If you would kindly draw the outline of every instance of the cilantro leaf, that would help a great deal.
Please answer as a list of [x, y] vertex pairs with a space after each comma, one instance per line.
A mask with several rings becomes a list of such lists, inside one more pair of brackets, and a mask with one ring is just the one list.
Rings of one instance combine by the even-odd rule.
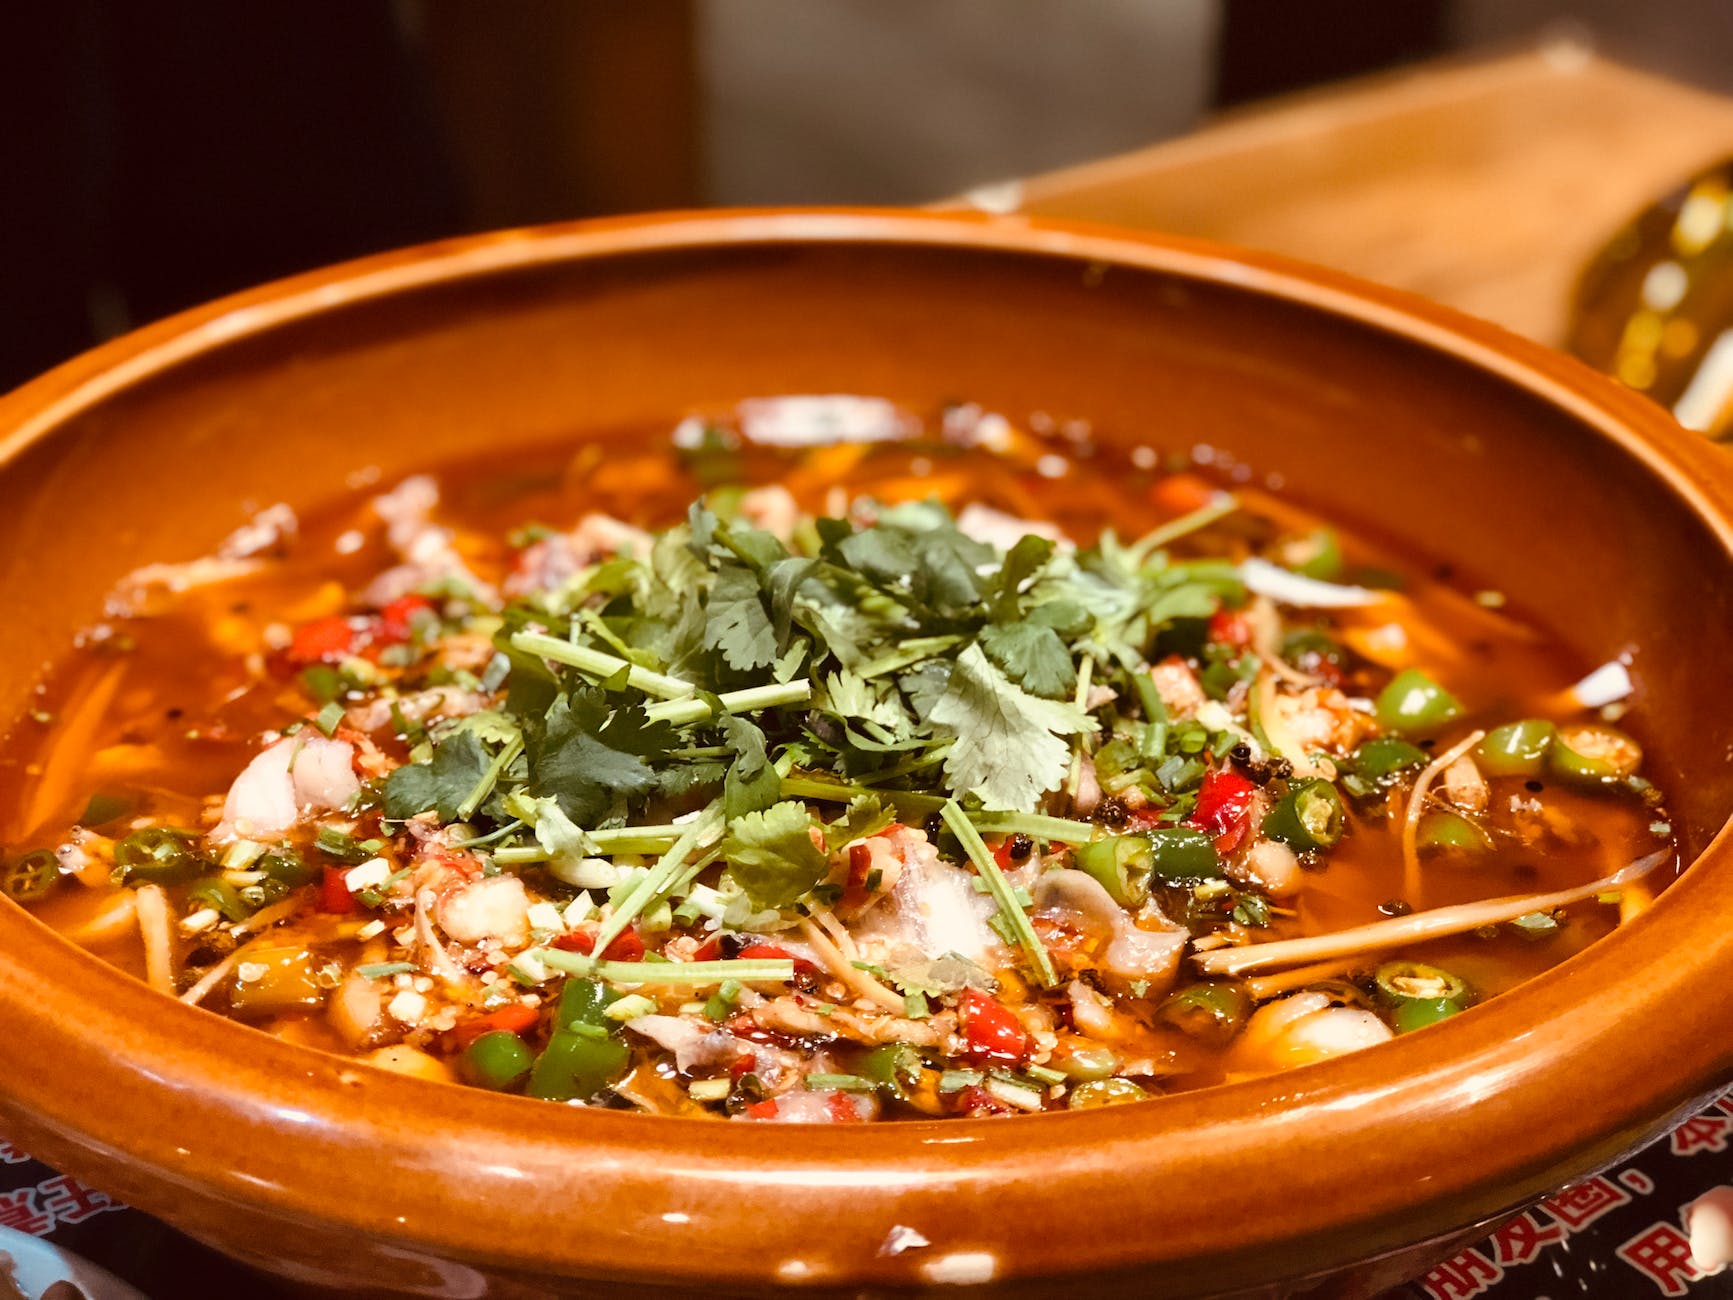
[[474, 731], [459, 730], [437, 744], [429, 761], [401, 766], [390, 773], [385, 784], [384, 814], [389, 820], [406, 820], [430, 809], [435, 809], [442, 821], [449, 822], [456, 818], [458, 808], [482, 780], [493, 761]]
[[1018, 617], [1018, 596], [1023, 584], [1040, 571], [1053, 554], [1054, 544], [1050, 539], [1034, 534], [1026, 534], [1017, 541], [1005, 555], [998, 572], [988, 585], [985, 597], [994, 621], [1006, 621]]
[[748, 671], [773, 664], [777, 653], [777, 639], [773, 623], [765, 608], [757, 578], [748, 568], [737, 564], [726, 564], [717, 571], [707, 605], [708, 622], [704, 638], [706, 646], [719, 651], [727, 664], [738, 671]]
[[518, 790], [505, 797], [505, 810], [531, 825], [540, 848], [554, 859], [586, 857], [598, 851], [590, 837], [567, 817], [557, 799], [552, 796], [537, 798]]
[[951, 678], [952, 662], [941, 659], [931, 659], [899, 675], [899, 684], [917, 718], [923, 723], [930, 721], [932, 709], [945, 694]]
[[1204, 584], [1188, 583], [1174, 587], [1158, 596], [1148, 607], [1146, 615], [1152, 627], [1181, 618], [1207, 618], [1217, 610], [1219, 601], [1215, 593]]
[[995, 550], [960, 533], [945, 515], [932, 526], [918, 530], [883, 522], [843, 539], [833, 548], [838, 559], [879, 587], [894, 593], [906, 593], [913, 601], [945, 615], [956, 616], [978, 603], [982, 589], [975, 570], [997, 559]]
[[757, 907], [768, 908], [788, 907], [813, 889], [828, 873], [829, 865], [825, 854], [813, 843], [809, 830], [810, 822], [805, 806], [795, 801], [785, 801], [731, 820], [719, 851], [729, 864], [727, 872]]
[[673, 745], [675, 729], [665, 724], [647, 722], [642, 705], [632, 704], [609, 710], [607, 699], [599, 688], [582, 687], [556, 700], [527, 739], [530, 791], [536, 797], [554, 796], [567, 816], [578, 824], [593, 824], [618, 802], [644, 794], [655, 785], [655, 775], [645, 758]]
[[849, 670], [843, 669], [822, 678], [818, 704], [824, 710], [845, 723], [864, 721], [874, 722], [894, 731], [900, 730], [906, 723], [904, 711], [897, 701], [881, 696], [875, 686]]
[[931, 707], [930, 723], [951, 730], [958, 738], [944, 759], [946, 776], [957, 791], [974, 793], [988, 809], [1033, 812], [1040, 795], [1058, 787], [1070, 766], [1070, 746], [1060, 737], [1096, 731], [1096, 721], [1072, 705], [1033, 696], [1012, 683], [987, 657], [979, 644], [970, 644], [956, 658], [944, 695]]
[[764, 590], [769, 597], [772, 623], [777, 647], [784, 647], [788, 644], [794, 616], [794, 601], [801, 588], [817, 569], [819, 561], [812, 558], [785, 558], [772, 563], [765, 571], [763, 581]]
[[883, 807], [878, 796], [873, 793], [853, 797], [842, 815], [827, 824], [825, 831], [827, 848], [834, 852], [851, 843], [878, 834], [896, 820], [895, 810]]
[[1070, 651], [1053, 627], [1030, 621], [995, 625], [984, 628], [979, 639], [987, 655], [1015, 681], [1036, 695], [1055, 698], [1068, 698], [1076, 688], [1076, 674]]
[[725, 815], [731, 820], [763, 809], [777, 802], [781, 792], [781, 776], [768, 759], [765, 734], [758, 726], [743, 718], [725, 715], [721, 721], [725, 742], [736, 754], [725, 775], [723, 800]]
[[519, 739], [521, 733], [519, 725], [503, 711], [484, 709], [464, 716], [453, 729], [453, 734], [460, 732], [471, 734], [482, 741], [496, 745], [504, 745]]

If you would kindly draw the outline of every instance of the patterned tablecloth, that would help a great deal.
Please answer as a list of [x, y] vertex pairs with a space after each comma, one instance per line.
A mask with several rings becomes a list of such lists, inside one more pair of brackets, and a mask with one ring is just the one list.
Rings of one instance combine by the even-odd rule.
[[[1518, 1217], [1482, 1242], [1434, 1269], [1387, 1300], [1565, 1300], [1579, 1296], [1608, 1300], [1641, 1300], [1650, 1297], [1733, 1297], [1733, 1271], [1706, 1278], [1692, 1265], [1682, 1222], [1682, 1208], [1710, 1188], [1733, 1180], [1733, 1094], [1729, 1092], [1621, 1166], [1567, 1188]], [[241, 1296], [264, 1300], [289, 1294], [157, 1221], [35, 1161], [0, 1140], [0, 1225], [36, 1235], [103, 1265], [156, 1300], [229, 1300]]]

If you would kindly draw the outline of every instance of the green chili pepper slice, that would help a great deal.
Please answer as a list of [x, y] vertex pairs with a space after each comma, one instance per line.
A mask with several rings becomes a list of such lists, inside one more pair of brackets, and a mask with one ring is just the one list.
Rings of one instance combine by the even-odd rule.
[[1403, 1035], [1428, 1026], [1461, 1013], [1465, 1008], [1461, 1003], [1448, 999], [1410, 999], [1400, 1003], [1391, 1011], [1390, 1022], [1396, 1034]]
[[577, 1024], [606, 1028], [611, 1028], [611, 1023], [603, 1013], [607, 1007], [619, 1000], [621, 995], [598, 981], [573, 977], [568, 977], [563, 987], [556, 1015], [556, 1025], [562, 1029]]
[[1071, 1092], [1068, 1104], [1069, 1109], [1079, 1111], [1088, 1110], [1147, 1099], [1150, 1094], [1132, 1081], [1120, 1078], [1110, 1078], [1082, 1083]]
[[504, 1091], [519, 1083], [532, 1070], [534, 1055], [530, 1049], [516, 1034], [502, 1029], [483, 1034], [475, 1039], [464, 1052], [460, 1064], [461, 1073], [471, 1084], [493, 1091]]
[[56, 888], [61, 878], [58, 860], [50, 850], [35, 850], [8, 864], [0, 875], [0, 893], [20, 904], [29, 905], [41, 900]]
[[1262, 824], [1263, 834], [1286, 844], [1298, 853], [1328, 849], [1339, 841], [1345, 828], [1345, 817], [1341, 797], [1330, 782], [1320, 779], [1294, 782], [1286, 794], [1266, 816]]
[[569, 1028], [556, 1031], [531, 1068], [527, 1090], [531, 1096], [553, 1101], [589, 1100], [624, 1074], [630, 1062], [631, 1051], [623, 1041], [607, 1035], [593, 1036]]
[[1152, 874], [1165, 880], [1191, 880], [1223, 876], [1221, 860], [1212, 835], [1204, 831], [1186, 827], [1158, 827], [1141, 832], [1135, 837], [1147, 842], [1150, 852], [1150, 869]]
[[1637, 742], [1621, 731], [1603, 725], [1584, 724], [1560, 728], [1555, 734], [1548, 758], [1551, 771], [1560, 778], [1577, 785], [1598, 785], [1614, 783], [1631, 777], [1641, 765], [1643, 753]]
[[1426, 814], [1420, 819], [1416, 840], [1417, 847], [1423, 851], [1477, 854], [1490, 850], [1493, 844], [1486, 832], [1466, 818], [1456, 813], [1445, 811], [1434, 811]]
[[860, 1076], [872, 1082], [878, 1089], [899, 1100], [907, 1100], [909, 1089], [919, 1081], [926, 1064], [918, 1051], [906, 1044], [888, 1044], [873, 1049], [863, 1057], [856, 1071]]
[[115, 845], [114, 859], [128, 881], [136, 880], [160, 884], [181, 883], [192, 879], [208, 869], [210, 864], [193, 847], [196, 838], [193, 832], [175, 827], [148, 827], [132, 832]]
[[1428, 760], [1425, 751], [1405, 740], [1394, 736], [1371, 739], [1359, 747], [1352, 759], [1354, 770], [1360, 775], [1374, 781], [1381, 781], [1409, 768], [1424, 766]]
[[1475, 752], [1475, 759], [1483, 773], [1492, 776], [1513, 776], [1532, 777], [1542, 770], [1555, 735], [1555, 724], [1545, 719], [1526, 719], [1495, 728], [1483, 739]]
[[91, 796], [79, 819], [79, 825], [94, 828], [116, 820], [133, 809], [136, 801], [127, 797], [98, 791]]
[[1251, 999], [1242, 986], [1233, 982], [1212, 981], [1194, 984], [1176, 991], [1164, 1001], [1158, 1013], [1162, 1020], [1192, 1037], [1216, 1043], [1225, 1042], [1236, 1034], [1251, 1014]]
[[189, 902], [201, 907], [215, 908], [228, 921], [237, 922], [251, 915], [253, 910], [236, 887], [219, 877], [210, 877], [199, 881], [190, 887], [187, 896]]
[[320, 874], [319, 868], [308, 864], [291, 848], [266, 854], [258, 862], [255, 867], [272, 880], [292, 888], [312, 883]]
[[1325, 664], [1341, 669], [1349, 659], [1343, 646], [1323, 632], [1315, 629], [1302, 629], [1288, 634], [1282, 642], [1280, 652], [1282, 659], [1306, 671], [1315, 671], [1318, 666]]
[[1416, 669], [1405, 669], [1392, 678], [1375, 701], [1375, 716], [1381, 725], [1392, 731], [1423, 733], [1438, 729], [1459, 716], [1463, 711], [1460, 702], [1446, 689], [1426, 674]]
[[1436, 966], [1408, 960], [1393, 960], [1380, 965], [1374, 974], [1374, 982], [1380, 994], [1390, 1002], [1443, 1000], [1461, 1002], [1471, 994], [1467, 983], [1454, 974]]
[[1147, 836], [1134, 834], [1106, 838], [1078, 846], [1074, 853], [1074, 863], [1078, 869], [1095, 878], [1121, 906], [1138, 907], [1148, 898], [1154, 853]]
[[1062, 1056], [1055, 1057], [1051, 1064], [1070, 1079], [1080, 1082], [1096, 1081], [1110, 1078], [1119, 1065], [1119, 1058], [1112, 1050], [1104, 1047], [1077, 1048]]

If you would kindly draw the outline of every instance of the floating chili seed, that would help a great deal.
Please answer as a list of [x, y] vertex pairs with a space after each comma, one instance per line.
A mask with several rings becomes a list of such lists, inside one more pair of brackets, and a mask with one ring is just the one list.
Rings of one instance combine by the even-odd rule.
[[1380, 904], [1377, 909], [1381, 914], [1390, 917], [1398, 917], [1412, 914], [1413, 908], [1409, 903], [1400, 899], [1390, 899]]

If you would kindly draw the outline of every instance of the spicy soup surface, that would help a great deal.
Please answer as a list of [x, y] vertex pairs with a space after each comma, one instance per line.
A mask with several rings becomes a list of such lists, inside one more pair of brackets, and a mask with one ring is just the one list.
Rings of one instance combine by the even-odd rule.
[[634, 429], [501, 466], [492, 458], [395, 483], [366, 482], [303, 519], [273, 507], [207, 559], [136, 571], [41, 688], [39, 709], [5, 744], [6, 892], [54, 928], [168, 993], [279, 1035], [391, 1069], [550, 1100], [735, 1119], [822, 1122], [1004, 1114], [1113, 1104], [1305, 1064], [1423, 1029], [1554, 965], [1640, 910], [1677, 863], [1661, 796], [1642, 779], [1616, 664], [1589, 675], [1549, 638], [1408, 558], [1317, 519], [1233, 469], [1097, 448], [1084, 428], [1031, 430], [964, 406], [928, 421], [862, 399], [777, 399], [667, 431]]

